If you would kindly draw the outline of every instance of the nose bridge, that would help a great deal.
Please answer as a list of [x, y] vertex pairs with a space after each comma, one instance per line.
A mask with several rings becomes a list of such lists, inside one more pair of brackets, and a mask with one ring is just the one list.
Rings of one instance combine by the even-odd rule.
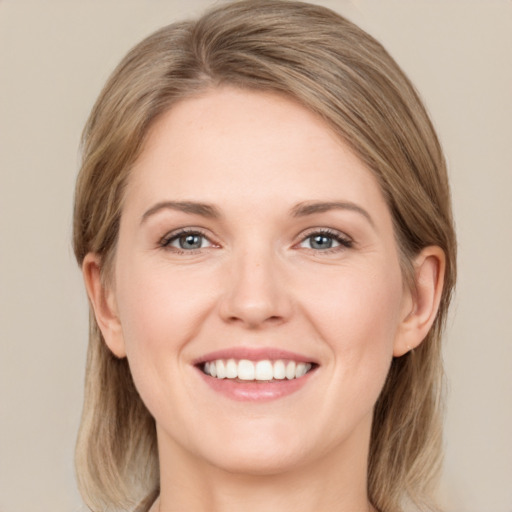
[[228, 271], [228, 281], [222, 307], [222, 315], [226, 321], [237, 321], [254, 328], [267, 323], [278, 323], [284, 321], [290, 313], [290, 299], [287, 295], [283, 272], [280, 268], [278, 257], [271, 247], [263, 245], [251, 244], [251, 247], [246, 247], [234, 252], [230, 267]]

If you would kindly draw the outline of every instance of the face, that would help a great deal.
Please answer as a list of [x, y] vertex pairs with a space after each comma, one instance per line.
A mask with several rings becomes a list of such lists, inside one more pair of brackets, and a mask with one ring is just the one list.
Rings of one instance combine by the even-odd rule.
[[127, 356], [139, 393], [157, 422], [160, 450], [165, 454], [235, 471], [274, 474], [291, 467], [320, 466], [328, 460], [352, 460], [355, 454], [366, 455], [373, 407], [383, 386], [393, 354], [401, 350], [403, 321], [411, 307], [410, 293], [404, 287], [390, 213], [374, 176], [322, 120], [293, 101], [276, 94], [222, 88], [179, 102], [153, 126], [144, 151], [133, 169], [125, 194], [112, 285], [108, 292], [108, 303], [119, 325], [104, 335], [111, 349], [120, 357]]

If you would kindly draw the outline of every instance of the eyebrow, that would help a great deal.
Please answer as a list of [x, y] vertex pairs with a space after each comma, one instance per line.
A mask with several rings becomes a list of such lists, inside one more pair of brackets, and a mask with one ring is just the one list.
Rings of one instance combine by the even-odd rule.
[[340, 201], [318, 202], [301, 202], [292, 208], [291, 213], [293, 217], [302, 217], [315, 214], [339, 209], [352, 211], [360, 214], [370, 223], [372, 227], [375, 227], [374, 221], [368, 212], [357, 204], [350, 202]]
[[[145, 222], [147, 218], [161, 211], [166, 209], [199, 215], [207, 218], [216, 219], [221, 217], [220, 211], [212, 204], [189, 201], [163, 201], [154, 205], [143, 214], [141, 220], [141, 224]], [[354, 203], [343, 201], [331, 201], [327, 202], [311, 201], [299, 203], [290, 210], [293, 217], [302, 217], [337, 209], [353, 211], [362, 215], [374, 228], [375, 225], [370, 215], [366, 210]]]
[[141, 224], [145, 222], [149, 217], [163, 210], [172, 210], [186, 213], [199, 215], [208, 218], [218, 218], [221, 216], [219, 210], [214, 206], [210, 204], [188, 201], [163, 201], [154, 205], [143, 214], [141, 220]]

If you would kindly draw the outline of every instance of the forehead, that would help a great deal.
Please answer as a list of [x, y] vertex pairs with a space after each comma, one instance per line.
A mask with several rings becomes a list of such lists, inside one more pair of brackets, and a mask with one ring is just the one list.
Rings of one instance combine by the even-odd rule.
[[242, 90], [224, 86], [181, 101], [158, 119], [148, 134], [144, 150], [133, 168], [125, 198], [128, 202], [149, 203], [168, 195], [175, 200], [200, 200], [227, 205], [235, 200], [244, 205], [259, 200], [262, 207], [269, 202], [279, 203], [310, 200], [331, 200], [348, 199], [366, 203], [383, 202], [382, 194], [373, 175], [334, 131], [318, 116], [288, 97], [275, 93]]

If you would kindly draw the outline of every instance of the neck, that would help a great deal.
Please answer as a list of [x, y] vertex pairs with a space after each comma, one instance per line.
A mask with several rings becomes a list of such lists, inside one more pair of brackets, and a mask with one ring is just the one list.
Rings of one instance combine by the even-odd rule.
[[175, 445], [166, 453], [169, 443], [162, 443], [159, 437], [160, 450], [161, 492], [159, 500], [155, 507], [155, 512], [175, 512], [185, 510], [193, 510], [197, 512], [223, 512], [235, 510], [244, 510], [244, 512], [261, 512], [271, 510], [293, 510], [299, 512], [375, 512], [367, 498], [367, 455], [359, 452], [340, 454], [339, 450], [333, 450], [334, 456], [328, 456], [293, 470], [271, 474], [243, 474], [230, 472], [197, 460], [189, 453], [181, 453]]

